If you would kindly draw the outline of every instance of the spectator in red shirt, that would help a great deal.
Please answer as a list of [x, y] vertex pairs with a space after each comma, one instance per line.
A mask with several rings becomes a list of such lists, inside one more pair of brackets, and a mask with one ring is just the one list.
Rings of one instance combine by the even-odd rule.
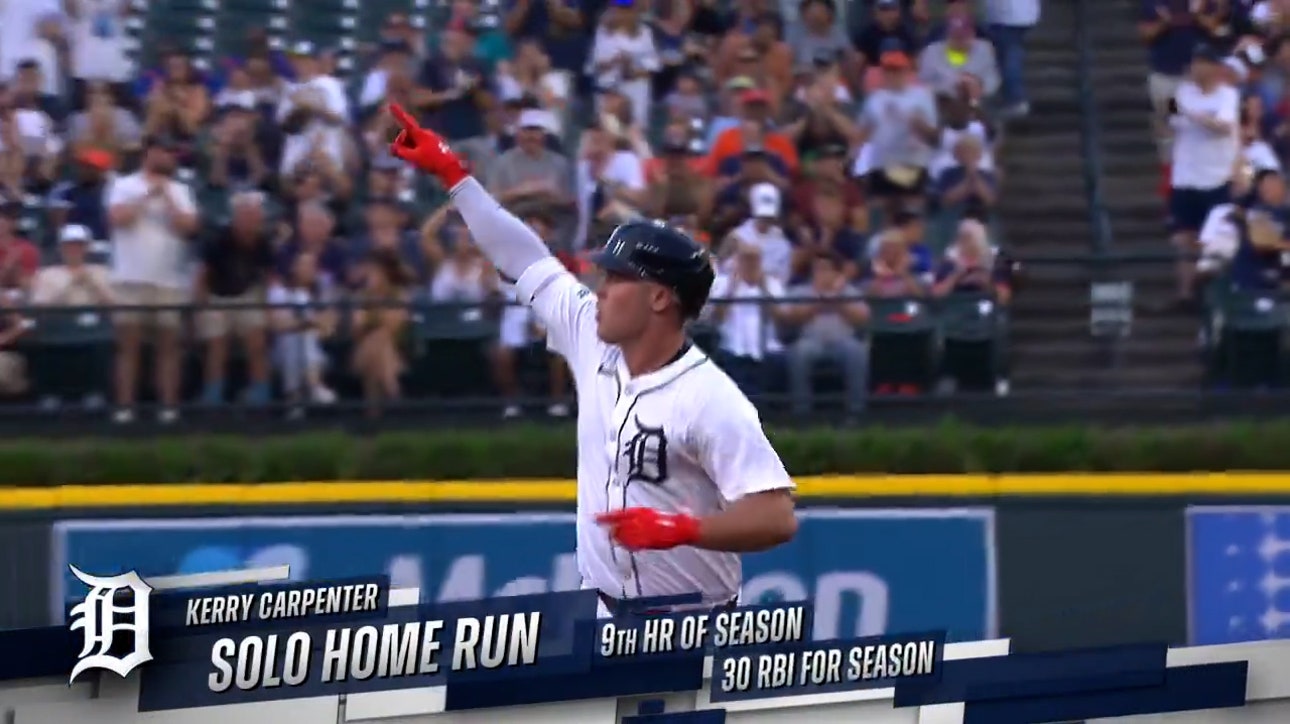
[[816, 223], [814, 212], [814, 199], [823, 191], [834, 192], [842, 197], [847, 215], [847, 226], [852, 230], [859, 233], [867, 232], [869, 227], [869, 212], [865, 204], [864, 195], [857, 182], [847, 176], [846, 165], [849, 152], [846, 146], [839, 144], [830, 144], [821, 148], [815, 158], [810, 161], [805, 179], [793, 185], [791, 196], [794, 227], [803, 224], [812, 225]]
[[5, 201], [0, 207], [0, 285], [7, 289], [16, 289], [27, 290], [40, 264], [40, 253], [35, 245], [17, 234], [17, 224], [22, 205], [13, 201]]

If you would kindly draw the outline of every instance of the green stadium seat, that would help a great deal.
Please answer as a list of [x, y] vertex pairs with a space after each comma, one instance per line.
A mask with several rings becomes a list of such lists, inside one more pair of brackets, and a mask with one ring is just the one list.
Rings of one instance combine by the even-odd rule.
[[993, 299], [986, 295], [964, 294], [955, 294], [944, 299], [935, 312], [942, 338], [949, 340], [969, 342], [985, 342], [997, 338], [1001, 321], [1000, 307]]
[[1287, 307], [1275, 292], [1253, 292], [1229, 290], [1218, 296], [1215, 312], [1218, 316], [1218, 326], [1241, 332], [1267, 332], [1279, 330], [1286, 326], [1287, 316]]
[[871, 311], [870, 331], [874, 333], [897, 334], [926, 334], [937, 329], [937, 321], [935, 311], [925, 299], [915, 299], [893, 298], [891, 299], [871, 299], [867, 301]]
[[59, 311], [40, 311], [34, 314], [35, 327], [29, 339], [30, 343], [48, 346], [85, 346], [103, 343], [110, 343], [112, 339], [112, 330], [109, 314], [84, 312], [71, 313]]

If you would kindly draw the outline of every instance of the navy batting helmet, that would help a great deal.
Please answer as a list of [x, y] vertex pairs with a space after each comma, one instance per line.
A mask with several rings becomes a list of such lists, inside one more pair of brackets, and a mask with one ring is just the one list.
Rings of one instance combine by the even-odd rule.
[[658, 283], [673, 290], [677, 296], [686, 319], [696, 317], [707, 301], [715, 274], [709, 254], [705, 248], [685, 234], [660, 222], [636, 221], [621, 225], [611, 234], [604, 248], [592, 256], [592, 261], [604, 270]]

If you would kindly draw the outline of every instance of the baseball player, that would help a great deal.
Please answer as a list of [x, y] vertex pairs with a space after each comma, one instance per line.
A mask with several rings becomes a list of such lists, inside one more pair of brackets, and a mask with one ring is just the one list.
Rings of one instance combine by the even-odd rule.
[[534, 232], [506, 210], [474, 178], [440, 136], [423, 128], [398, 105], [389, 108], [403, 129], [390, 148], [393, 154], [443, 183], [476, 242], [504, 276], [515, 280], [517, 294], [547, 330], [549, 347], [567, 360], [576, 384], [578, 407], [577, 558], [584, 587], [599, 591], [601, 616], [609, 616], [626, 599], [700, 593], [703, 607], [735, 607], [742, 577], [739, 553], [764, 550], [788, 541], [796, 532], [792, 481], [764, 433], [756, 410], [726, 374], [688, 340], [683, 326], [704, 307], [715, 275], [707, 251], [683, 233], [660, 224], [633, 221], [616, 229], [594, 259], [604, 275], [594, 294], [565, 269]]

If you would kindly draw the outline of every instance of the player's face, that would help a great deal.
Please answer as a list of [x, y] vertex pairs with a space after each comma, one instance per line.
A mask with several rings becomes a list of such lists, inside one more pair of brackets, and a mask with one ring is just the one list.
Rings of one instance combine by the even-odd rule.
[[600, 276], [597, 286], [597, 333], [601, 340], [610, 344], [620, 344], [640, 337], [649, 323], [659, 286], [641, 280], [613, 273], [605, 273]]

